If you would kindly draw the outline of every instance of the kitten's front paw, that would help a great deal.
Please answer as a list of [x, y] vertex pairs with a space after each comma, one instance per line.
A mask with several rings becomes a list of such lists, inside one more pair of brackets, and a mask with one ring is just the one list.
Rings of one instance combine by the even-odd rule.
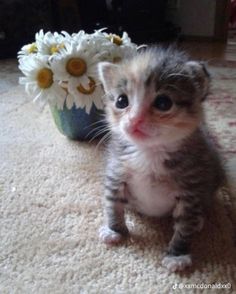
[[124, 239], [124, 235], [120, 233], [114, 231], [107, 226], [105, 225], [106, 226], [102, 226], [99, 230], [99, 237], [102, 241], [108, 245], [114, 245], [119, 243]]
[[168, 255], [164, 257], [162, 261], [162, 265], [166, 267], [170, 272], [181, 271], [185, 269], [187, 267], [192, 265], [192, 260], [191, 255], [186, 254], [188, 255], [172, 256]]

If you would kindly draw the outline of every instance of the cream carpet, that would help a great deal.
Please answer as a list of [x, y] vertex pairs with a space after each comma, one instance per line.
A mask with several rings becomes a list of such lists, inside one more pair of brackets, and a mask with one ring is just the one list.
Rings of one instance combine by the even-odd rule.
[[[103, 223], [102, 210], [102, 198], [103, 148], [98, 148], [93, 144], [70, 141], [61, 135], [55, 127], [48, 109], [41, 113], [25, 94], [23, 89], [17, 85], [18, 73], [15, 61], [0, 61], [0, 182], [0, 293], [132, 293], [232, 293], [236, 293], [236, 250], [233, 238], [235, 230], [234, 223], [234, 215], [236, 211], [234, 207], [235, 198], [226, 192], [221, 192], [211, 214], [207, 220], [203, 231], [194, 239], [193, 246], [194, 265], [191, 269], [180, 274], [170, 274], [161, 265], [162, 254], [172, 234], [171, 220], [142, 219], [132, 213], [127, 216], [128, 225], [132, 234], [132, 238], [120, 246], [109, 248], [99, 242], [97, 235], [98, 228]], [[206, 105], [209, 123], [225, 158], [231, 162], [236, 152], [236, 112], [235, 95], [236, 69], [232, 68], [217, 67], [212, 69], [215, 79], [212, 96]], [[220, 283], [232, 289], [211, 290], [189, 289], [195, 285], [200, 288], [213, 286]]]

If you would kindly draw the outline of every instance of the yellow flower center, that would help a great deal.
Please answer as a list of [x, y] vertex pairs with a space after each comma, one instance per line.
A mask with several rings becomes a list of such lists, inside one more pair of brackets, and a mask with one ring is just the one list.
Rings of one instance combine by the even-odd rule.
[[86, 88], [82, 85], [80, 84], [77, 88], [77, 90], [83, 94], [88, 95], [94, 92], [96, 87], [96, 84], [94, 80], [90, 77], [89, 78], [88, 88]]
[[36, 43], [32, 43], [32, 45], [31, 43], [28, 49], [28, 52], [31, 53], [37, 53], [37, 48]]
[[39, 87], [44, 89], [48, 88], [52, 85], [53, 81], [53, 72], [48, 68], [43, 68], [41, 69], [40, 69], [37, 75], [37, 82]]
[[59, 52], [60, 49], [64, 48], [64, 44], [63, 43], [61, 44], [56, 44], [51, 46], [50, 51], [51, 55], [52, 55]]
[[86, 62], [83, 59], [79, 58], [72, 58], [70, 59], [69, 59], [66, 65], [66, 68], [67, 72], [73, 76], [77, 77], [81, 76], [86, 72], [87, 68]]
[[123, 42], [121, 37], [115, 34], [111, 34], [110, 33], [109, 38], [111, 41], [113, 43], [119, 46], [122, 45]]

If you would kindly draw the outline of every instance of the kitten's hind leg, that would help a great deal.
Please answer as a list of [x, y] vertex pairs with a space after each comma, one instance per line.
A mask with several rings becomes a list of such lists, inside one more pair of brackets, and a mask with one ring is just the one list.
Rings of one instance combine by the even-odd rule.
[[187, 267], [192, 265], [192, 259], [190, 253], [190, 247], [192, 238], [194, 233], [199, 231], [203, 225], [203, 218], [201, 206], [198, 201], [194, 201], [190, 202], [182, 199], [178, 203], [174, 211], [173, 215], [175, 223], [174, 228], [174, 234], [171, 240], [167, 251], [167, 255], [163, 258], [162, 263], [163, 266], [167, 267], [168, 270], [172, 272], [177, 271], [181, 271]]
[[119, 195], [123, 195], [123, 189], [121, 188], [117, 190], [106, 189], [105, 195], [106, 199], [105, 198], [106, 204], [105, 208], [106, 220], [106, 224], [100, 228], [99, 232], [99, 236], [102, 241], [107, 244], [110, 245], [116, 244], [122, 241], [126, 237], [127, 237], [129, 233], [127, 227], [125, 223], [124, 211], [124, 207], [127, 201], [124, 197]]

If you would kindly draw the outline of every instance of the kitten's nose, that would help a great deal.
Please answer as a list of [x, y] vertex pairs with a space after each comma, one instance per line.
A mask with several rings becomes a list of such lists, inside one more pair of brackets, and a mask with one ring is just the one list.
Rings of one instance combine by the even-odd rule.
[[136, 132], [134, 131], [140, 130], [140, 128], [144, 121], [144, 116], [142, 115], [137, 115], [139, 116], [132, 117], [129, 119], [130, 131], [132, 132]]
[[143, 139], [144, 139], [149, 136], [148, 135], [144, 127], [145, 119], [145, 113], [139, 113], [134, 116], [129, 118], [129, 122], [127, 130], [130, 135], [136, 138]]

